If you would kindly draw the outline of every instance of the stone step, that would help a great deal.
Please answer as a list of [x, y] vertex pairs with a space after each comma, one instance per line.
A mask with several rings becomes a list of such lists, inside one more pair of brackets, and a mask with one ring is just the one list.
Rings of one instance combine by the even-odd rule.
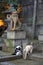
[[0, 62], [11, 61], [12, 60], [19, 59], [23, 56], [21, 55], [17, 55], [19, 56], [13, 55], [10, 54], [12, 53], [6, 53], [2, 51], [0, 51]]
[[43, 61], [43, 54], [38, 54], [40, 53], [36, 54], [32, 54], [29, 59], [34, 60], [38, 60], [36, 61], [40, 60], [38, 61]]
[[17, 55], [19, 56], [13, 55], [9, 55], [11, 56], [4, 56], [0, 57], [0, 62], [11, 61], [12, 60], [19, 59], [23, 56], [21, 55]]

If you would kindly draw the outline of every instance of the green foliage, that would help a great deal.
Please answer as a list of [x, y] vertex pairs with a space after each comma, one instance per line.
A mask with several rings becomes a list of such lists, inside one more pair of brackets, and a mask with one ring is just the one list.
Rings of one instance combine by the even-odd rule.
[[14, 46], [13, 45], [12, 40], [6, 40], [6, 42], [9, 46], [10, 48]]

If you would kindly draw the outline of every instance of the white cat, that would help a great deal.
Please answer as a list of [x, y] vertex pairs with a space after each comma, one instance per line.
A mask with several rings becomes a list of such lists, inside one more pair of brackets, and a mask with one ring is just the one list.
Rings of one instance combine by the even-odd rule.
[[23, 58], [26, 59], [27, 59], [27, 54], [30, 55], [28, 54], [32, 54], [33, 48], [32, 43], [31, 41], [31, 45], [26, 45], [25, 49], [23, 51]]

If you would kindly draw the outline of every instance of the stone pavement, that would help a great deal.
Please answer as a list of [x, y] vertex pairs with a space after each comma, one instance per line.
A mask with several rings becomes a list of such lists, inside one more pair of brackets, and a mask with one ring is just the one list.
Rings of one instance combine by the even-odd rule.
[[14, 63], [8, 62], [0, 62], [0, 65], [16, 65]]

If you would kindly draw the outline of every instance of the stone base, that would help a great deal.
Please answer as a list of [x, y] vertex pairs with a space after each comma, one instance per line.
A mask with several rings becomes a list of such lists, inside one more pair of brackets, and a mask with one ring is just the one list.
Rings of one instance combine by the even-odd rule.
[[10, 48], [10, 47], [3, 46], [2, 49], [3, 52], [7, 52], [12, 54], [14, 52], [14, 48]]
[[13, 31], [8, 31], [7, 34], [7, 39], [25, 39], [26, 37], [26, 32], [22, 30], [17, 30]]

